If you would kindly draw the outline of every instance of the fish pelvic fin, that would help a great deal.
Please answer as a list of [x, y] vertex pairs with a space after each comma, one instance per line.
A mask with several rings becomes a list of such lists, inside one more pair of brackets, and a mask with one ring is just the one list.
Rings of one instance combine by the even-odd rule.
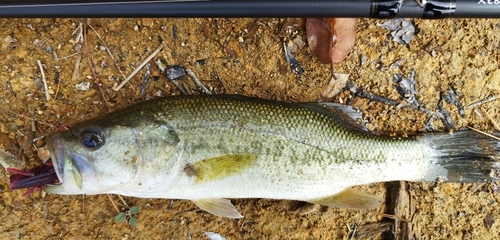
[[232, 218], [242, 218], [243, 216], [237, 211], [235, 207], [229, 200], [225, 199], [212, 198], [208, 198], [206, 199], [201, 199], [193, 200], [194, 203], [201, 209], [212, 214], [223, 217]]
[[347, 188], [341, 192], [331, 196], [309, 200], [308, 201], [312, 203], [331, 207], [347, 209], [363, 210], [372, 209], [376, 208], [382, 204], [383, 200], [382, 198], [371, 194], [350, 188]]
[[[472, 131], [467, 130], [455, 132], [451, 134], [428, 134], [420, 137], [422, 141], [427, 141], [427, 143], [433, 150], [433, 158], [428, 172], [423, 181], [437, 181], [435, 180], [450, 182], [485, 182], [500, 181], [500, 141], [491, 137]], [[499, 138], [500, 132], [496, 132], [491, 134]]]

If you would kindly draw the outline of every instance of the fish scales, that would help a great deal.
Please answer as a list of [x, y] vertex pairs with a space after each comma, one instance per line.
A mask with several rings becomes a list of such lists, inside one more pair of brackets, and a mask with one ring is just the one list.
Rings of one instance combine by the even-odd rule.
[[[306, 105], [299, 105], [261, 101], [252, 102], [245, 99], [227, 99], [223, 96], [215, 96], [213, 101], [205, 101], [196, 97], [188, 100], [184, 97], [174, 102], [170, 99], [166, 100], [159, 109], [153, 108], [151, 112], [156, 112], [155, 117], [160, 121], [169, 122], [179, 133], [197, 129], [229, 129], [233, 131], [241, 130], [237, 134], [244, 132], [260, 133], [265, 136], [270, 135], [277, 136], [290, 141], [294, 141], [329, 152], [334, 158], [336, 163], [358, 159], [364, 159], [370, 161], [387, 161], [385, 152], [401, 151], [402, 146], [410, 147], [414, 145], [418, 147], [419, 143], [413, 138], [391, 138], [384, 136], [377, 136], [364, 132], [350, 131], [343, 126], [345, 119], [336, 119], [322, 112], [315, 111]], [[197, 138], [195, 142], [202, 141], [221, 134], [213, 134]]]
[[[299, 105], [261, 101], [250, 102], [246, 99], [228, 99], [223, 96], [213, 98], [209, 101], [195, 97], [191, 99], [181, 98], [177, 101], [170, 99], [161, 104], [161, 111], [152, 108], [157, 120], [169, 123], [186, 145], [187, 151], [191, 153], [194, 159], [202, 159], [239, 153], [255, 154], [260, 156], [253, 167], [233, 178], [199, 185], [192, 191], [201, 194], [215, 185], [229, 190], [233, 181], [244, 183], [252, 179], [250, 188], [254, 188], [258, 191], [269, 188], [274, 190], [259, 197], [283, 198], [284, 193], [295, 192], [290, 198], [305, 200], [311, 195], [312, 189], [318, 189], [312, 195], [319, 194], [326, 196], [340, 190], [336, 185], [353, 185], [341, 181], [345, 179], [352, 181], [349, 175], [360, 174], [355, 184], [362, 184], [370, 182], [391, 180], [391, 175], [397, 179], [402, 175], [409, 179], [422, 179], [425, 172], [424, 166], [427, 162], [425, 147], [413, 138], [409, 138], [407, 142], [390, 138], [371, 135], [367, 133], [346, 130], [342, 124], [345, 119], [333, 119], [329, 115], [307, 107], [307, 105]], [[402, 162], [407, 171], [401, 171], [399, 176], [384, 165], [393, 161]], [[269, 183], [285, 182], [294, 187], [271, 185]], [[254, 192], [238, 193], [243, 197], [251, 197]], [[226, 192], [218, 191], [221, 196], [233, 194], [232, 189]], [[192, 183], [188, 181], [183, 185], [178, 185], [180, 189], [184, 189]], [[366, 178], [367, 171], [372, 173], [374, 177]], [[183, 196], [192, 194], [183, 190]], [[176, 191], [172, 191], [172, 195], [180, 196]], [[422, 172], [414, 171], [417, 165]], [[376, 163], [383, 163], [379, 167]], [[408, 149], [415, 150], [409, 153]]]

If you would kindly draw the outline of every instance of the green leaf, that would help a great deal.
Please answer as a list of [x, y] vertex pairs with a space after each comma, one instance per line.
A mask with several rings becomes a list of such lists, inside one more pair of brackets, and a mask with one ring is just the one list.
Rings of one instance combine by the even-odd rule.
[[131, 217], [129, 220], [129, 224], [135, 227], [138, 225], [138, 219], [134, 217]]
[[116, 215], [114, 219], [115, 223], [122, 223], [126, 218], [126, 214], [123, 212], [121, 212], [117, 215]]
[[138, 214], [139, 210], [140, 209], [136, 206], [132, 206], [129, 210], [130, 214], [134, 215], [137, 214]]

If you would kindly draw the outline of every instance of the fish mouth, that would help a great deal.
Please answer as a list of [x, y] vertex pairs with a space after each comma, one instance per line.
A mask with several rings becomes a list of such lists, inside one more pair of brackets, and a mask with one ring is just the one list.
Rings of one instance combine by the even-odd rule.
[[52, 165], [54, 169], [60, 184], [64, 182], [65, 150], [64, 146], [59, 136], [59, 134], [55, 134], [48, 138], [47, 139], [47, 143], [46, 145], [51, 157]]
[[64, 148], [58, 136], [54, 135], [47, 140], [47, 146], [49, 150], [52, 161], [43, 164], [27, 170], [8, 168], [7, 171], [13, 174], [9, 177], [10, 183], [10, 190], [26, 188], [30, 189], [23, 195], [28, 195], [33, 192], [41, 189], [49, 185], [61, 185], [64, 178], [63, 169], [64, 171], [64, 159], [60, 157], [64, 155]]
[[72, 151], [66, 147], [59, 133], [47, 137], [47, 142], [46, 146], [50, 154], [51, 161], [36, 167], [28, 170], [12, 169], [6, 169], [13, 174], [10, 177], [10, 189], [30, 188], [25, 195], [27, 195], [33, 191], [43, 189], [45, 192], [59, 194], [80, 192], [83, 184], [83, 173], [88, 177], [95, 175], [95, 170], [90, 160], [84, 155]]
[[57, 133], [47, 138], [47, 149], [49, 150], [54, 171], [60, 184], [46, 184], [44, 191], [49, 193], [62, 194], [80, 193], [83, 186], [83, 177], [90, 178], [95, 176], [95, 169], [89, 158], [83, 154], [78, 153], [71, 150], [71, 146], [68, 147], [59, 133]]

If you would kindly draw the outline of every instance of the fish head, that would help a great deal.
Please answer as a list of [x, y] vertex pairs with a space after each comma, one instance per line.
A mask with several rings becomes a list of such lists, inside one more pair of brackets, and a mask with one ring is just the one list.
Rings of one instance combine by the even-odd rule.
[[[178, 140], [175, 135], [164, 126], [159, 126], [146, 121], [138, 121], [134, 124], [122, 120], [115, 118], [89, 122], [77, 125], [66, 131], [56, 133], [47, 137], [47, 148], [51, 154], [52, 163], [60, 183], [46, 186], [44, 192], [59, 194], [89, 194], [118, 193], [122, 191], [134, 191], [142, 186], [146, 178], [140, 176], [153, 176], [158, 163], [154, 160], [159, 155], [167, 157], [167, 161], [160, 161], [167, 164], [169, 159], [168, 154], [174, 154], [174, 149], [178, 144]], [[150, 145], [160, 142], [164, 145], [160, 147]], [[157, 151], [154, 149], [162, 149]]]
[[[47, 137], [47, 147], [50, 153], [52, 163], [60, 183], [61, 184], [48, 186], [43, 190], [51, 193], [68, 194], [89, 194], [95, 191], [99, 191], [99, 188], [106, 184], [104, 176], [98, 170], [97, 166], [102, 159], [111, 157], [108, 149], [112, 148], [114, 144], [108, 141], [109, 131], [96, 125], [85, 125], [78, 126], [66, 131], [56, 133]], [[110, 160], [108, 164], [113, 165], [114, 161]]]

